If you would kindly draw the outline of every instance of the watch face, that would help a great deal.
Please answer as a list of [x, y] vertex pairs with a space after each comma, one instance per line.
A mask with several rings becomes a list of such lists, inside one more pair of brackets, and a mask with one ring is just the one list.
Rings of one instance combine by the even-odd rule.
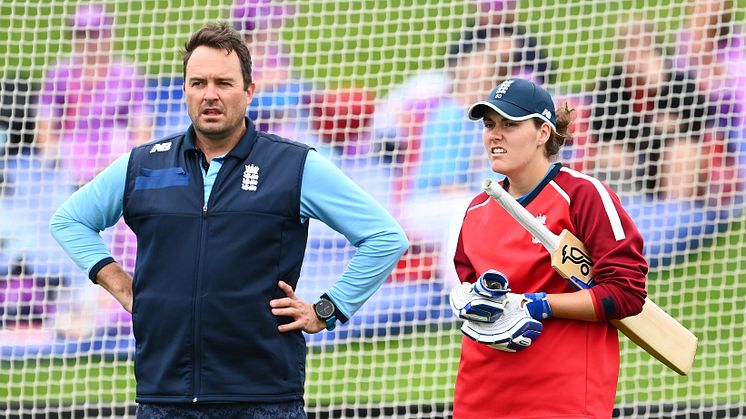
[[334, 311], [335, 311], [335, 307], [331, 301], [325, 299], [321, 299], [314, 306], [317, 316], [322, 319], [326, 319], [333, 315]]

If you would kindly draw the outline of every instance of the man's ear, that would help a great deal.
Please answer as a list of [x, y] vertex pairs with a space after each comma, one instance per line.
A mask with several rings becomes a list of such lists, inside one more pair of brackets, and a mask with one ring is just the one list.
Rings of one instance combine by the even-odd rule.
[[250, 103], [252, 99], [255, 92], [256, 86], [256, 84], [252, 82], [248, 87], [246, 91], [249, 101]]

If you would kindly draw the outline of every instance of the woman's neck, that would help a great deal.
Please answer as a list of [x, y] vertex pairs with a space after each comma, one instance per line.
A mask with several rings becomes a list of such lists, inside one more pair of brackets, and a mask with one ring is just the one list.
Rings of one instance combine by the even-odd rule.
[[542, 161], [541, 164], [537, 164], [535, 168], [523, 170], [520, 174], [512, 176], [508, 176], [510, 186], [509, 193], [515, 198], [519, 198], [531, 192], [544, 178], [552, 166], [552, 163], [548, 161]]

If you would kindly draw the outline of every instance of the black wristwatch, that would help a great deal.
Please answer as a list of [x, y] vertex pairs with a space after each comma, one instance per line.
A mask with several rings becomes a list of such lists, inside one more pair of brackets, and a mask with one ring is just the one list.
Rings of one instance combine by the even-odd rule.
[[337, 318], [335, 317], [336, 307], [332, 301], [326, 298], [322, 298], [314, 304], [314, 311], [318, 318], [326, 323], [326, 329], [330, 331], [335, 330]]

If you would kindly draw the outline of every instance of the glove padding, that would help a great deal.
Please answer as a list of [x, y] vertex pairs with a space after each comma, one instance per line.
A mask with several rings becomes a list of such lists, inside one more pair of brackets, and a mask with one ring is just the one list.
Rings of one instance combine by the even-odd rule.
[[453, 288], [450, 294], [450, 301], [452, 310], [455, 315], [460, 318], [477, 322], [491, 322], [497, 319], [499, 315], [503, 312], [505, 303], [505, 295], [509, 293], [508, 281], [506, 277], [498, 271], [492, 270], [488, 270], [480, 276], [476, 283], [462, 283]]
[[[462, 333], [467, 337], [496, 349], [511, 352], [523, 350], [532, 344], [541, 334], [543, 326], [534, 316], [545, 318], [551, 316], [551, 310], [546, 302], [546, 294], [542, 293], [534, 294], [518, 294], [508, 293], [504, 300], [504, 308], [502, 314], [493, 322], [488, 323], [469, 321], [464, 322], [461, 328]], [[534, 310], [529, 309], [528, 304], [534, 304]], [[548, 312], [543, 311], [542, 302]]]

